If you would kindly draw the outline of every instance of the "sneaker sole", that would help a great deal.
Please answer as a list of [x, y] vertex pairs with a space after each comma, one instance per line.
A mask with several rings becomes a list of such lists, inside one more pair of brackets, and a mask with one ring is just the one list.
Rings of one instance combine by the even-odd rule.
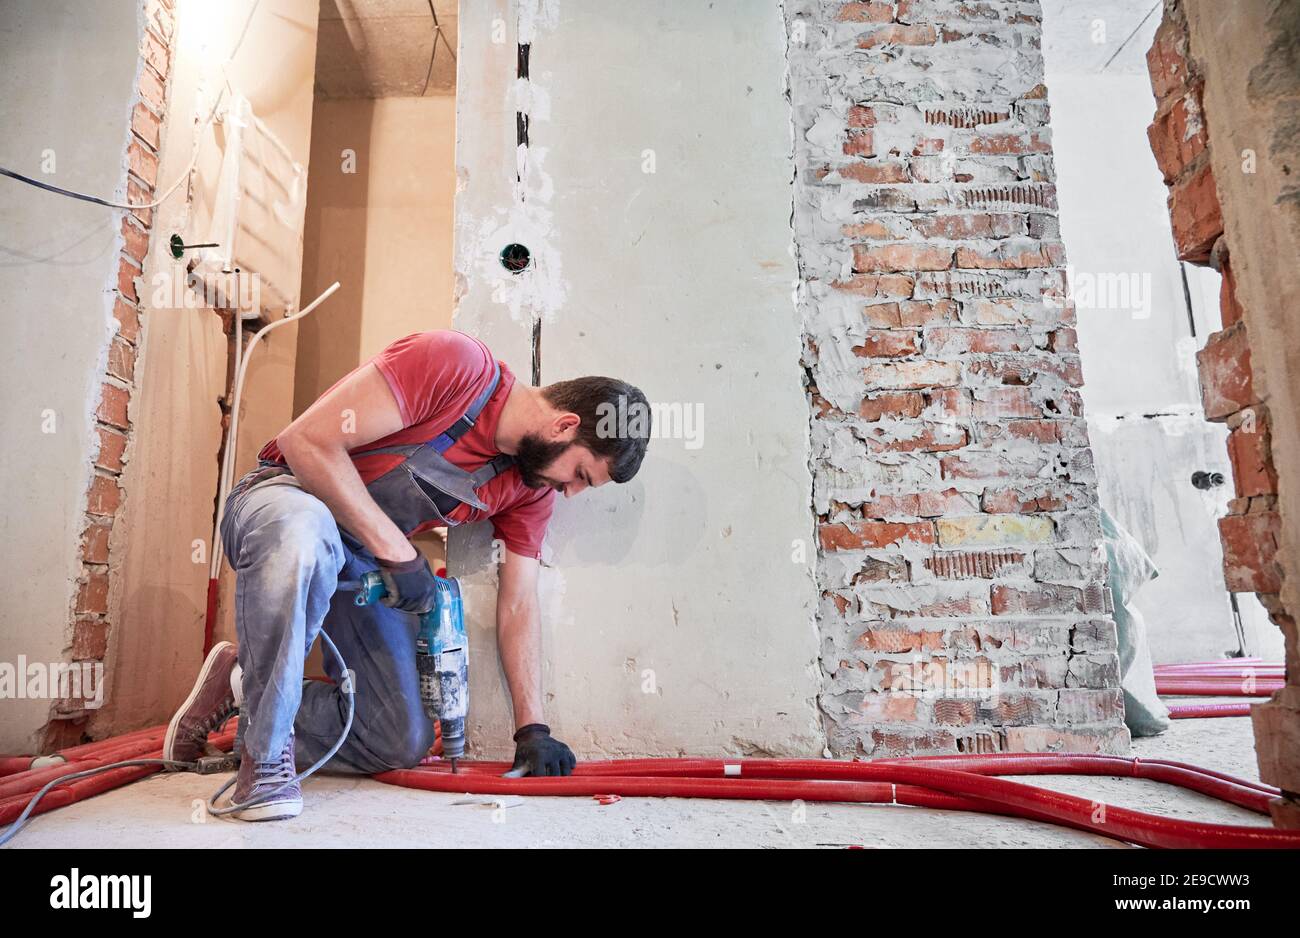
[[233, 648], [233, 642], [223, 641], [214, 646], [207, 656], [189, 695], [185, 701], [174, 714], [168, 726], [162, 751], [162, 759], [172, 759], [172, 749], [181, 717], [192, 705], [215, 665], [221, 651], [228, 646]]
[[256, 805], [238, 812], [233, 813], [231, 817], [245, 821], [269, 821], [286, 819], [298, 816], [302, 812], [303, 806], [301, 799], [294, 799], [281, 802], [273, 801]]

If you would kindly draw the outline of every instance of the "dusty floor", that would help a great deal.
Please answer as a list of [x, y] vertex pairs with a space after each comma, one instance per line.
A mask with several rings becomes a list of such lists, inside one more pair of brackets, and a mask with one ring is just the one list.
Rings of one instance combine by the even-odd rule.
[[[587, 798], [509, 798], [505, 809], [452, 803], [465, 797], [397, 788], [366, 779], [314, 778], [305, 785], [305, 814], [292, 821], [256, 824], [207, 818], [201, 804], [226, 777], [186, 775], [156, 775], [133, 785], [36, 818], [14, 842], [13, 847], [359, 847], [802, 847], [858, 845], [880, 848], [928, 846], [973, 847], [1125, 847], [1107, 838], [1029, 821], [906, 807], [809, 803], [801, 818], [790, 803], [680, 799], [629, 799], [604, 807]], [[1133, 756], [1177, 759], [1257, 780], [1249, 718], [1178, 720], [1164, 736], [1134, 741]], [[1264, 817], [1179, 789], [1135, 779], [1038, 777], [1024, 781], [1120, 805], [1180, 817], [1223, 823], [1268, 825]]]

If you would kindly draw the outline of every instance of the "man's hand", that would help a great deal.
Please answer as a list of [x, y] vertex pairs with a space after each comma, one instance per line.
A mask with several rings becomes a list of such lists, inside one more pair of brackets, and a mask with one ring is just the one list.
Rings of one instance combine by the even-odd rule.
[[522, 727], [513, 735], [517, 746], [513, 769], [526, 768], [528, 776], [569, 776], [576, 765], [576, 759], [570, 748], [562, 742], [551, 737], [549, 726], [537, 723]]
[[414, 559], [401, 562], [380, 561], [380, 574], [388, 593], [382, 603], [400, 610], [417, 614], [426, 613], [433, 607], [436, 595], [436, 579], [423, 555], [418, 554]]

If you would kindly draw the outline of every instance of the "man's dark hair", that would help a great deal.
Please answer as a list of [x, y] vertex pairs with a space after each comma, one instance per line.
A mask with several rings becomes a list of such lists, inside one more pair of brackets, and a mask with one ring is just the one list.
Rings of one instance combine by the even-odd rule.
[[637, 388], [621, 380], [599, 376], [590, 376], [554, 383], [541, 388], [541, 393], [550, 404], [559, 410], [576, 414], [580, 420], [574, 442], [591, 450], [596, 456], [608, 459], [610, 478], [617, 483], [627, 482], [635, 476], [643, 460], [651, 430], [651, 410], [645, 395]]

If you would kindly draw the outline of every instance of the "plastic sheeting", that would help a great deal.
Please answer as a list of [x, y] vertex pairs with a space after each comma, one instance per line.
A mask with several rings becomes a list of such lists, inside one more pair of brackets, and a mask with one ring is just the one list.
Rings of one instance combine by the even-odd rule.
[[1101, 522], [1108, 563], [1108, 585], [1112, 593], [1120, 664], [1121, 684], [1125, 702], [1125, 721], [1132, 735], [1138, 737], [1157, 735], [1168, 729], [1170, 722], [1169, 711], [1157, 694], [1153, 667], [1145, 622], [1141, 614], [1131, 603], [1133, 596], [1146, 583], [1158, 576], [1158, 571], [1152, 559], [1133, 535], [1123, 528], [1103, 509], [1101, 513]]

